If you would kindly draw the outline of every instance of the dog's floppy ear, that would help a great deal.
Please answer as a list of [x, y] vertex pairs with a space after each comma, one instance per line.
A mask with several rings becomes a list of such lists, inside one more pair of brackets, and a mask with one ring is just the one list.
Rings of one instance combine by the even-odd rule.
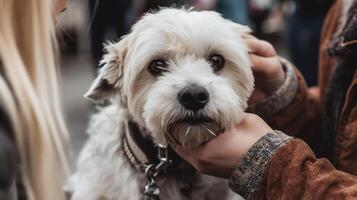
[[86, 98], [94, 102], [101, 102], [113, 96], [116, 91], [119, 91], [122, 85], [122, 79], [124, 67], [124, 60], [126, 55], [127, 49], [127, 39], [123, 38], [117, 43], [110, 43], [106, 44], [105, 49], [105, 54], [100, 62], [101, 65], [104, 65], [99, 71], [98, 75], [92, 84], [90, 88], [84, 96]]

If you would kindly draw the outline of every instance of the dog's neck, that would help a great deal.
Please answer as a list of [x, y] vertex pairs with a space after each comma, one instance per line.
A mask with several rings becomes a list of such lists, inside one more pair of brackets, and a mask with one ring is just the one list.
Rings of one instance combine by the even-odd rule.
[[[132, 165], [137, 169], [144, 172], [146, 167], [151, 164], [156, 164], [160, 163], [159, 153], [159, 148], [148, 135], [150, 134], [143, 132], [148, 130], [145, 128], [140, 128], [136, 122], [132, 121], [127, 121], [125, 124], [125, 134], [123, 138], [123, 148], [126, 156], [129, 160]], [[183, 160], [174, 152], [170, 146], [167, 147], [168, 155], [168, 159], [172, 160], [172, 165], [168, 171], [176, 170], [180, 166], [182, 167]]]
[[[125, 134], [123, 138], [123, 149], [126, 156], [132, 165], [139, 171], [146, 174], [148, 177], [148, 172], [152, 169], [156, 170], [157, 167], [162, 164], [160, 157], [159, 149], [150, 137], [148, 137], [149, 134], [142, 132], [148, 130], [145, 128], [140, 128], [136, 122], [132, 121], [127, 121], [125, 124]], [[164, 175], [179, 177], [182, 184], [181, 189], [183, 195], [189, 198], [193, 191], [194, 186], [197, 180], [196, 172], [190, 165], [179, 157], [169, 146], [166, 150], [167, 150], [167, 158], [171, 161], [171, 165], [163, 171], [158, 171], [161, 179], [163, 174]], [[146, 191], [146, 187], [150, 186], [147, 181], [144, 192]], [[156, 185], [155, 183], [155, 187], [160, 188]]]

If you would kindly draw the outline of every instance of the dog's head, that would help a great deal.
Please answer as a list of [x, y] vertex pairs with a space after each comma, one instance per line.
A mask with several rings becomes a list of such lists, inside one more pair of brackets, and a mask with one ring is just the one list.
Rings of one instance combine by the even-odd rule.
[[127, 108], [132, 118], [139, 124], [148, 128], [155, 142], [162, 144], [172, 143], [184, 146], [196, 146], [205, 142], [240, 121], [242, 115], [247, 106], [247, 101], [253, 89], [253, 79], [247, 47], [241, 37], [250, 33], [249, 28], [224, 19], [216, 12], [208, 11], [199, 12], [181, 9], [164, 9], [156, 13], [147, 14], [133, 26], [132, 31], [117, 43], [106, 45], [107, 52], [102, 61], [104, 65], [96, 79], [85, 96], [95, 101], [101, 101], [117, 94], [121, 104]]

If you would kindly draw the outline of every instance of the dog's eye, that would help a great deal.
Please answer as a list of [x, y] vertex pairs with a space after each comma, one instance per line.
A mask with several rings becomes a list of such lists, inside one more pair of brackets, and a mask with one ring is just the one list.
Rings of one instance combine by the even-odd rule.
[[156, 59], [152, 61], [151, 62], [149, 65], [148, 69], [151, 74], [155, 76], [161, 75], [163, 72], [167, 72], [168, 71], [167, 66], [168, 66], [168, 62], [166, 60], [162, 59]]
[[221, 70], [224, 66], [225, 62], [224, 58], [220, 55], [218, 54], [214, 54], [212, 55], [208, 58], [208, 62], [211, 64], [213, 71], [217, 72]]

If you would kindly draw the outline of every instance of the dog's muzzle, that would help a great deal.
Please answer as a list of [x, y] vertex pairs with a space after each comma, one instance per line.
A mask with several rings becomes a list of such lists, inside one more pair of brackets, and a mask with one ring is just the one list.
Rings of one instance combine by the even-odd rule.
[[214, 119], [200, 113], [189, 112], [189, 114], [185, 115], [181, 118], [173, 120], [169, 120], [170, 122], [164, 131], [165, 137], [170, 144], [175, 145], [186, 146], [186, 147], [190, 146], [192, 147], [200, 144], [206, 142], [224, 131], [224, 127], [223, 126], [218, 119]]

